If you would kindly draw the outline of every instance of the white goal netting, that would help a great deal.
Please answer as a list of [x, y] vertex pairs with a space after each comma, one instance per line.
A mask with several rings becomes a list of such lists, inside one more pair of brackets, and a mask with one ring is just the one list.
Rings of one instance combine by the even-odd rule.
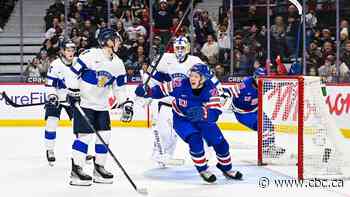
[[293, 165], [297, 167], [297, 175], [299, 179], [310, 178], [346, 178], [350, 177], [349, 155], [350, 151], [349, 140], [343, 137], [340, 128], [338, 128], [330, 114], [323, 95], [325, 88], [322, 84], [319, 77], [314, 77], [272, 78], [259, 78], [259, 105], [258, 160], [259, 164]]

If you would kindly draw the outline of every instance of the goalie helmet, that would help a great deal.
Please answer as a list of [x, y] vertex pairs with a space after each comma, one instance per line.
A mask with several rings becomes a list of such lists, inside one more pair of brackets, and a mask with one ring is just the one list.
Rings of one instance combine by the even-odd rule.
[[185, 59], [188, 53], [190, 53], [190, 46], [189, 42], [187, 38], [183, 36], [180, 36], [176, 38], [174, 43], [173, 46], [175, 54], [179, 62], [183, 62]]

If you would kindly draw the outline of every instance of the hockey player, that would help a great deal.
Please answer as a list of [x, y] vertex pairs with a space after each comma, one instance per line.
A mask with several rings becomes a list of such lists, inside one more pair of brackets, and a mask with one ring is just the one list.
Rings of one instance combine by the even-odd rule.
[[242, 174], [238, 171], [232, 170], [231, 158], [229, 151], [229, 146], [226, 140], [222, 134], [216, 123], [221, 112], [221, 105], [217, 87], [207, 78], [211, 77], [207, 65], [203, 64], [195, 64], [189, 71], [189, 77], [181, 80], [177, 79], [149, 88], [140, 85], [135, 89], [135, 94], [145, 98], [150, 97], [156, 99], [171, 96], [175, 99], [172, 101], [173, 127], [178, 135], [189, 145], [189, 150], [193, 161], [197, 170], [204, 181], [211, 183], [216, 181], [216, 176], [208, 170], [208, 166], [203, 143], [203, 138], [209, 146], [213, 146], [218, 160], [217, 166], [228, 179], [242, 179]]
[[[133, 102], [128, 100], [125, 95], [125, 90], [124, 86], [127, 82], [127, 77], [124, 65], [121, 59], [115, 54], [122, 40], [116, 31], [112, 29], [107, 28], [101, 30], [97, 40], [102, 48], [94, 48], [84, 51], [77, 60], [77, 63], [70, 69], [77, 75], [71, 79], [73, 81], [68, 98], [70, 103], [74, 105], [76, 102], [80, 102], [80, 106], [87, 116], [94, 128], [108, 145], [111, 137], [111, 125], [108, 107], [108, 97], [111, 90], [118, 99], [119, 103], [118, 107], [123, 109], [122, 121], [131, 121], [133, 113]], [[83, 171], [83, 167], [89, 144], [92, 139], [93, 131], [89, 127], [78, 110], [74, 110], [74, 131], [76, 138], [73, 143], [71, 179], [70, 185], [91, 185], [92, 177]], [[106, 161], [108, 151], [106, 146], [96, 137], [95, 146], [95, 152], [93, 176], [93, 181], [97, 183], [113, 183], [113, 174], [109, 172], [104, 168]]]
[[50, 64], [47, 75], [47, 83], [48, 101], [45, 105], [45, 118], [46, 122], [45, 135], [45, 140], [46, 156], [50, 166], [52, 166], [56, 159], [54, 154], [54, 150], [56, 138], [56, 131], [60, 117], [62, 109], [63, 108], [65, 109], [69, 117], [72, 118], [72, 110], [68, 104], [63, 103], [66, 99], [67, 90], [66, 89], [65, 79], [71, 75], [72, 75], [70, 68], [76, 60], [74, 56], [76, 51], [76, 47], [74, 43], [70, 40], [66, 40], [61, 43], [61, 55], [55, 60]]
[[[258, 96], [257, 77], [266, 75], [265, 69], [261, 68], [257, 68], [254, 73], [254, 76], [250, 77], [246, 77], [241, 83], [229, 88], [224, 88], [224, 97], [228, 97], [232, 98], [231, 105], [236, 118], [240, 123], [253, 130], [257, 132], [258, 126]], [[268, 157], [278, 157], [284, 153], [285, 149], [275, 146], [275, 139], [274, 132], [268, 131], [264, 131], [263, 136], [263, 146], [268, 148], [262, 152]]]
[[[158, 111], [153, 128], [154, 138], [154, 145], [152, 157], [162, 168], [168, 165], [181, 163], [181, 159], [174, 159], [173, 157], [176, 146], [177, 140], [177, 136], [172, 127], [173, 122], [172, 121], [171, 103], [172, 97], [168, 97], [162, 99], [158, 101], [157, 111]], [[154, 72], [152, 76], [156, 81], [161, 82], [168, 82], [172, 80], [180, 80], [185, 78], [190, 68], [194, 65], [198, 63], [203, 63], [200, 58], [195, 56], [189, 55], [190, 51], [190, 45], [186, 37], [180, 36], [175, 39], [175, 41], [173, 45], [174, 53], [164, 53], [159, 63], [155, 73]], [[152, 69], [153, 69], [151, 64], [148, 72], [150, 73]], [[156, 83], [152, 85], [156, 85], [160, 83]]]

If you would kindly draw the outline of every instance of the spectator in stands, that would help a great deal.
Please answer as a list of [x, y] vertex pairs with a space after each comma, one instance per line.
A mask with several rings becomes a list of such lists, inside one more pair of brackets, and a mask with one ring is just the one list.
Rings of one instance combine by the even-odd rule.
[[209, 64], [213, 65], [217, 63], [218, 56], [219, 52], [219, 48], [218, 43], [214, 40], [214, 36], [210, 34], [207, 37], [207, 42], [205, 43], [204, 44], [201, 50], [201, 54], [202, 53], [208, 58], [209, 62]]
[[223, 65], [221, 64], [216, 64], [214, 67], [214, 72], [216, 77], [221, 81], [222, 81], [227, 78], [225, 71], [225, 69]]
[[122, 13], [121, 19], [125, 29], [128, 29], [134, 25], [134, 20], [135, 20], [133, 15], [131, 11], [128, 8], [126, 11], [125, 9]]
[[23, 74], [25, 76], [27, 81], [31, 81], [30, 80], [29, 78], [33, 79], [34, 78], [40, 78], [41, 76], [41, 71], [39, 67], [40, 61], [39, 63], [39, 59], [35, 57], [36, 58], [33, 58], [31, 62], [28, 65], [25, 70]]
[[348, 28], [343, 28], [340, 32], [340, 40], [341, 44], [340, 42], [341, 52], [345, 47], [345, 45], [349, 39]]
[[343, 63], [349, 68], [350, 66], [350, 42], [348, 39], [344, 45], [344, 49], [342, 51], [340, 58]]
[[136, 19], [133, 23], [133, 25], [127, 29], [128, 36], [128, 40], [129, 39], [133, 41], [136, 41], [137, 39], [137, 35], [140, 34], [144, 35], [145, 37], [147, 34], [147, 32], [145, 28], [141, 25], [140, 24], [141, 21], [138, 19]]
[[162, 39], [162, 44], [167, 43], [171, 36], [170, 31], [170, 29], [172, 25], [172, 20], [173, 14], [168, 6], [167, 0], [159, 0], [159, 6], [155, 11], [153, 15], [155, 31]]
[[46, 50], [41, 50], [38, 57], [40, 62], [40, 65], [42, 66], [39, 66], [41, 69], [40, 68], [41, 76], [46, 77], [47, 72], [50, 65], [50, 60]]
[[275, 21], [275, 25], [274, 23], [271, 27], [271, 36], [272, 40], [271, 49], [273, 54], [275, 55], [279, 54], [283, 57], [286, 57], [285, 39], [286, 39], [286, 28], [285, 24], [283, 20], [284, 20], [282, 16], [276, 16]]
[[100, 32], [102, 28], [103, 29], [107, 27], [107, 23], [105, 22], [103, 18], [101, 18], [99, 23], [97, 25], [97, 30], [95, 32], [95, 38], [97, 41], [98, 37], [98, 36]]
[[122, 38], [124, 42], [125, 41], [128, 40], [128, 35], [126, 31], [125, 30], [122, 20], [117, 20], [116, 22], [116, 26], [115, 28], [116, 30]]
[[208, 14], [208, 12], [204, 10], [205, 11], [199, 12], [198, 17], [199, 18], [194, 19], [194, 23], [196, 38], [196, 42], [200, 45], [198, 46], [203, 46], [204, 44], [207, 40], [208, 35], [214, 35], [215, 33], [215, 32], [212, 21], [209, 17]]
[[325, 60], [324, 66], [323, 64], [318, 70], [318, 73], [319, 75], [322, 79], [327, 81], [328, 77], [331, 77], [332, 75], [332, 68], [335, 67], [334, 63], [335, 57], [332, 55], [328, 55]]
[[334, 36], [333, 38], [331, 32], [328, 28], [324, 28], [322, 31], [322, 35], [321, 40], [323, 44], [326, 42], [331, 42], [333, 44], [335, 40]]
[[323, 59], [327, 59], [325, 58], [329, 56], [329, 55], [333, 55], [335, 54], [334, 50], [334, 46], [333, 46], [332, 42], [328, 41], [325, 41], [323, 45], [322, 51], [321, 49], [323, 55]]
[[314, 41], [311, 41], [307, 50], [306, 57], [307, 63], [306, 63], [308, 68], [314, 67], [317, 68], [320, 66], [320, 62], [322, 62], [322, 57], [323, 55], [318, 45], [318, 41], [316, 40], [312, 40]]
[[310, 76], [318, 76], [317, 70], [316, 67], [309, 67], [308, 70], [307, 75]]
[[[299, 34], [299, 22], [294, 16], [290, 15], [288, 17], [288, 21], [286, 29], [286, 42], [288, 50], [288, 53], [290, 57], [298, 57], [299, 54], [296, 54], [297, 40], [298, 42], [297, 37], [303, 35]], [[300, 53], [300, 50], [299, 51]]]
[[162, 45], [161, 41], [161, 37], [157, 35], [155, 37], [154, 35], [153, 44], [153, 49], [155, 54], [162, 54], [165, 50], [164, 45]]

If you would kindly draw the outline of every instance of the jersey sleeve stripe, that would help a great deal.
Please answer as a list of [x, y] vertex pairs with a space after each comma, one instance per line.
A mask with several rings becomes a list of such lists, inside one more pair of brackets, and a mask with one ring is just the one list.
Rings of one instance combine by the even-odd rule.
[[116, 77], [116, 80], [117, 86], [122, 86], [126, 84], [127, 84], [127, 75], [120, 75]]
[[77, 64], [72, 65], [70, 68], [76, 75], [80, 75], [80, 73], [81, 73], [83, 69], [87, 68], [87, 66], [79, 57], [77, 60]]

